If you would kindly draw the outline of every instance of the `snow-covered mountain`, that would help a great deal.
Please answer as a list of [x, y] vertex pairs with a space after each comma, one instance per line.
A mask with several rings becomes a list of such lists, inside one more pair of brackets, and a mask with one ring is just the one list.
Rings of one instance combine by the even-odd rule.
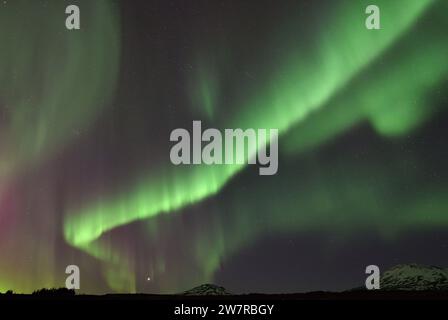
[[211, 284], [204, 284], [187, 291], [182, 294], [187, 295], [227, 295], [231, 294], [223, 287], [218, 286]]
[[390, 269], [383, 274], [380, 281], [382, 290], [431, 290], [429, 291], [438, 290], [448, 290], [448, 270], [443, 268], [432, 266], [425, 266], [414, 264], [401, 264]]
[[[448, 269], [435, 266], [427, 266], [415, 264], [399, 264], [384, 272], [381, 276], [380, 283], [381, 290], [392, 291], [431, 291], [444, 290], [448, 291]], [[204, 284], [182, 293], [185, 295], [195, 295], [199, 296], [204, 295], [231, 295], [225, 288], [211, 284]], [[365, 287], [360, 287], [352, 290], [365, 290]]]

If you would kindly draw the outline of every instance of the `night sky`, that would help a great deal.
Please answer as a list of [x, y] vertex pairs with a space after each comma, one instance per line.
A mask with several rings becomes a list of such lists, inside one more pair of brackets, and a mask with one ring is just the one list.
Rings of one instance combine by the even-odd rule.
[[[182, 1], [154, 0], [114, 1], [0, 0], [0, 291], [30, 292], [43, 287], [64, 287], [66, 265], [74, 264], [80, 267], [82, 293], [129, 292], [176, 293], [204, 283], [216, 283], [235, 293], [260, 292], [271, 293], [350, 289], [364, 284], [366, 265], [377, 264], [383, 271], [401, 262], [448, 266], [448, 178], [446, 145], [448, 110], [448, 1], [442, 0], [211, 1], [207, 0]], [[201, 120], [205, 128], [277, 128], [279, 132], [279, 172], [274, 176], [259, 176], [257, 166], [233, 165], [173, 165], [170, 160], [170, 133], [177, 128], [192, 129], [192, 120]], [[65, 29], [65, 9], [70, 3], [80, 6], [81, 30]], [[381, 8], [381, 30], [367, 30], [365, 8], [372, 3]]]

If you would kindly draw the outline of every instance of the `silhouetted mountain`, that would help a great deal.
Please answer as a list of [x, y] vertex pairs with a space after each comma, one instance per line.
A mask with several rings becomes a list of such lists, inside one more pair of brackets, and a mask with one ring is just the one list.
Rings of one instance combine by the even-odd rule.
[[199, 296], [204, 295], [228, 295], [232, 294], [230, 293], [223, 287], [218, 286], [211, 284], [204, 284], [187, 291], [182, 294], [187, 295], [195, 295]]

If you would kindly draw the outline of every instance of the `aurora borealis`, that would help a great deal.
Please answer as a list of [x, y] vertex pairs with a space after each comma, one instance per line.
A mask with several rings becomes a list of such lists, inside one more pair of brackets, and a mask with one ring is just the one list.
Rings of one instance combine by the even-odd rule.
[[[41, 287], [63, 287], [65, 266], [76, 263], [81, 269], [81, 292], [136, 292], [175, 293], [205, 282], [217, 282], [234, 291], [282, 292], [287, 291], [344, 289], [357, 284], [367, 263], [388, 266], [398, 263], [417, 262], [448, 265], [447, 172], [444, 121], [447, 117], [448, 53], [448, 3], [443, 0], [374, 0], [381, 9], [381, 30], [367, 30], [364, 26], [366, 1], [339, 0], [335, 1], [191, 1], [72, 1], [81, 7], [82, 30], [68, 32], [64, 27], [66, 3], [57, 0], [7, 1], [0, 5], [0, 291], [30, 292]], [[243, 165], [203, 165], [173, 166], [169, 159], [171, 130], [190, 126], [195, 119], [212, 128], [279, 128], [279, 171], [274, 177], [259, 176], [256, 169]]]

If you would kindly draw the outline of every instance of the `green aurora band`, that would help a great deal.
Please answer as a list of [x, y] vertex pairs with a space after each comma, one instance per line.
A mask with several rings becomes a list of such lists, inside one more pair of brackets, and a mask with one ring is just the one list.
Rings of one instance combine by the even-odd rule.
[[8, 110], [7, 123], [1, 123], [0, 145], [2, 152], [0, 159], [0, 177], [4, 178], [27, 164], [35, 166], [37, 162], [47, 158], [88, 129], [102, 109], [110, 100], [115, 88], [120, 56], [120, 22], [116, 9], [106, 1], [89, 2], [81, 0], [80, 5], [86, 9], [82, 20], [89, 32], [72, 32], [61, 28], [65, 22], [65, 3], [55, 2], [46, 8], [37, 1], [16, 0], [0, 11], [0, 41], [2, 48], [0, 52], [0, 103]]
[[[26, 236], [15, 241], [7, 237], [8, 208], [3, 207], [4, 193], [14, 181], [56, 156], [71, 143], [79, 139], [91, 126], [113, 96], [118, 75], [121, 45], [120, 17], [115, 6], [108, 1], [76, 1], [84, 9], [82, 23], [88, 32], [71, 32], [65, 29], [65, 9], [67, 5], [64, 1], [52, 1], [51, 6], [39, 1], [15, 0], [2, 3], [0, 11], [0, 178], [0, 228], [4, 237], [1, 245], [2, 261], [0, 271], [3, 276], [0, 280], [0, 291], [12, 289], [18, 292], [29, 292], [38, 287], [54, 285], [56, 276], [51, 251], [39, 250], [39, 245], [51, 247], [53, 243], [42, 243], [35, 239], [30, 239], [32, 232], [40, 232], [39, 228], [29, 229], [24, 222], [17, 232]], [[35, 252], [40, 252], [32, 268], [15, 256], [28, 257]], [[33, 190], [33, 194], [42, 196], [42, 190]], [[24, 205], [29, 199], [25, 196], [19, 200]], [[47, 226], [53, 226], [55, 222], [49, 221]], [[52, 239], [51, 232], [47, 231], [47, 235]], [[44, 199], [51, 203], [48, 197], [44, 195]]]
[[[382, 31], [368, 31], [363, 26], [365, 16], [360, 15], [368, 3], [362, 0], [357, 5], [345, 0], [329, 20], [330, 28], [317, 35], [316, 47], [291, 45], [290, 56], [285, 57], [278, 69], [278, 75], [263, 87], [255, 97], [250, 97], [229, 120], [220, 126], [234, 128], [278, 128], [284, 139], [280, 140], [283, 154], [294, 155], [325, 143], [359, 123], [369, 121], [381, 136], [390, 137], [404, 135], [417, 128], [437, 111], [426, 97], [446, 79], [448, 64], [447, 24], [442, 12], [447, 12], [448, 7], [445, 1], [377, 1], [382, 13]], [[112, 288], [120, 291], [135, 291], [135, 279], [125, 254], [114, 249], [102, 236], [113, 229], [139, 220], [148, 219], [148, 223], [163, 213], [170, 213], [207, 199], [221, 191], [244, 166], [227, 166], [161, 167], [158, 174], [150, 174], [128, 192], [112, 198], [105, 198], [84, 208], [69, 210], [65, 215], [64, 234], [68, 243], [105, 262], [106, 275]], [[269, 222], [257, 227], [251, 223], [250, 209], [235, 208], [232, 236], [203, 234], [204, 239], [197, 241], [196, 256], [201, 263], [204, 280], [210, 279], [222, 259], [254, 239], [268, 228], [295, 231], [327, 221], [343, 226], [357, 225], [356, 216], [342, 217], [340, 221], [329, 216], [312, 214], [326, 211], [318, 208], [334, 205], [336, 201], [331, 195], [326, 202], [317, 187], [315, 201], [298, 198], [273, 200]], [[340, 182], [348, 191], [345, 204], [356, 208], [356, 204], [371, 203], [371, 211], [364, 210], [364, 215], [375, 220], [382, 208], [375, 205], [382, 195], [366, 189], [345, 185], [341, 176], [335, 176], [333, 182], [336, 191]], [[407, 224], [420, 223], [422, 210], [417, 209], [427, 207], [420, 196], [405, 209]], [[290, 206], [295, 203], [303, 203], [294, 215], [274, 214], [283, 206]], [[205, 110], [211, 116], [213, 112], [214, 91], [203, 95], [206, 102]], [[423, 15], [431, 15], [431, 24], [415, 27]], [[446, 201], [434, 194], [430, 198], [446, 208]], [[200, 79], [198, 91], [207, 90], [203, 85], [208, 80]], [[443, 216], [437, 216], [432, 222], [447, 222]], [[387, 57], [387, 63], [375, 64], [381, 57]], [[387, 173], [378, 172], [379, 180]], [[394, 54], [397, 47], [401, 54]], [[386, 181], [378, 185], [386, 187]]]

